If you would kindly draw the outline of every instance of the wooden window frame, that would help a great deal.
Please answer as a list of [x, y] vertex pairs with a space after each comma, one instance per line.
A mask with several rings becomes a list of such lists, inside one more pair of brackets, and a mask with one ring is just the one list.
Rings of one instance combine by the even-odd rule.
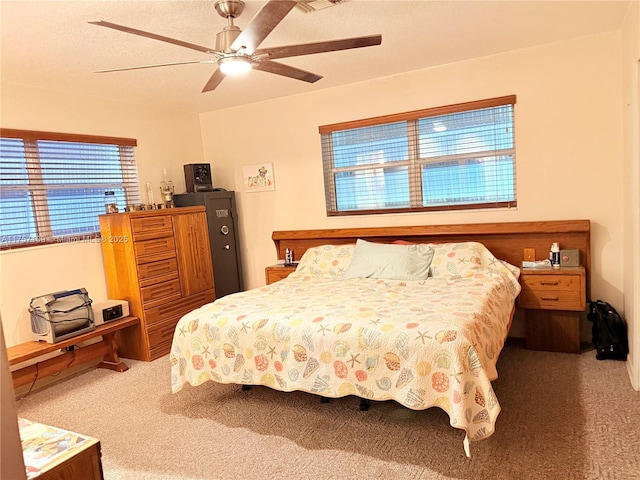
[[[421, 167], [430, 162], [442, 160], [440, 159], [419, 159], [418, 124], [420, 119], [508, 105], [515, 107], [516, 101], [516, 95], [498, 97], [400, 113], [320, 126], [318, 131], [322, 137], [323, 153], [323, 165], [327, 216], [334, 216], [405, 213], [410, 212], [419, 212], [497, 208], [511, 208], [517, 206], [515, 183], [515, 143], [509, 154], [513, 157], [514, 170], [513, 177], [514, 199], [509, 201], [493, 201], [482, 203], [467, 203], [431, 206], [421, 206], [422, 200], [421, 181], [410, 180], [416, 176], [421, 176]], [[349, 167], [341, 169], [335, 167], [333, 153], [332, 134], [336, 132], [392, 124], [398, 122], [407, 122], [407, 141], [415, 147], [409, 149], [409, 156], [406, 161], [394, 162], [393, 167], [408, 167], [410, 177], [407, 187], [409, 191], [410, 207], [348, 210], [338, 210], [335, 180], [335, 173], [355, 168]], [[455, 160], [455, 154], [444, 157], [448, 160]], [[493, 149], [486, 153], [494, 153]], [[459, 157], [466, 158], [465, 154]]]
[[[125, 192], [127, 203], [139, 203], [140, 197], [138, 184], [137, 169], [132, 148], [137, 146], [137, 140], [129, 138], [52, 132], [15, 129], [0, 128], [0, 138], [23, 140], [28, 182], [24, 185], [6, 186], [0, 186], [5, 189], [29, 191], [32, 197], [31, 204], [37, 233], [35, 237], [25, 236], [12, 241], [0, 243], [0, 250], [29, 247], [43, 245], [84, 241], [91, 241], [100, 237], [99, 227], [96, 220], [96, 231], [88, 234], [76, 234], [53, 236], [51, 224], [51, 216], [47, 199], [47, 192], [51, 188], [45, 186], [38, 147], [38, 141], [62, 142], [82, 144], [96, 144], [117, 146], [123, 174], [123, 181], [121, 185]], [[81, 188], [89, 188], [87, 184], [57, 184], [56, 188], [74, 187]], [[100, 184], [90, 184], [90, 188], [101, 188]], [[126, 161], [133, 162], [133, 166], [125, 165]]]

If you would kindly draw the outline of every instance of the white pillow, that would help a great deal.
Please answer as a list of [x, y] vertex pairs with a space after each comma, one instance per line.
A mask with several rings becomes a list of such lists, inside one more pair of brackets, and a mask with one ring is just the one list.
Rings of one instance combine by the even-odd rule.
[[356, 278], [360, 277], [395, 280], [426, 280], [429, 275], [429, 269], [434, 253], [433, 248], [423, 245], [378, 244], [359, 239], [356, 243], [351, 261], [344, 274], [344, 278]]

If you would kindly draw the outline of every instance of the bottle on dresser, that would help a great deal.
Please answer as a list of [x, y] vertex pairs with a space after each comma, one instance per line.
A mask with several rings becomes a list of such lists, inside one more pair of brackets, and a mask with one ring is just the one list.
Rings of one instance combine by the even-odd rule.
[[553, 268], [560, 268], [560, 247], [558, 242], [553, 242], [551, 246], [550, 254], [549, 257], [551, 264]]

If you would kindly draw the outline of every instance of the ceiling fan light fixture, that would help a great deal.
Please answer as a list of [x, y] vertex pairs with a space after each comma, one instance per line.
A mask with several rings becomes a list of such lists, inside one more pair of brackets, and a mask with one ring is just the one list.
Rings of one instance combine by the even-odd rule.
[[246, 3], [241, 0], [217, 0], [214, 5], [216, 12], [227, 20], [227, 25], [216, 34], [216, 47], [212, 48], [106, 21], [88, 22], [96, 25], [202, 52], [209, 56], [207, 60], [178, 62], [105, 70], [99, 73], [129, 70], [135, 70], [184, 64], [201, 63], [215, 63], [217, 66], [202, 90], [203, 93], [215, 90], [227, 75], [238, 76], [252, 69], [310, 83], [320, 80], [323, 76], [298, 68], [272, 60], [380, 45], [382, 41], [382, 34], [267, 48], [258, 48], [265, 39], [286, 16], [292, 9], [303, 4], [314, 10], [329, 7], [348, 0], [267, 0], [254, 17], [243, 30], [234, 24], [234, 19], [241, 15]]
[[244, 56], [228, 56], [220, 59], [218, 62], [219, 67], [222, 73], [226, 75], [240, 75], [248, 72], [252, 67], [251, 62], [249, 58]]

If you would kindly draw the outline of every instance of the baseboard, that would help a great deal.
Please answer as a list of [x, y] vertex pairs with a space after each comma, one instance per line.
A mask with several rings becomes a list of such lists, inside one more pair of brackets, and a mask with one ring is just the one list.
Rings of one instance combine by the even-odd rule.
[[629, 357], [626, 362], [627, 370], [631, 383], [631, 384], [634, 389], [635, 390], [640, 392], [640, 372], [634, 372], [633, 364], [632, 363]]

